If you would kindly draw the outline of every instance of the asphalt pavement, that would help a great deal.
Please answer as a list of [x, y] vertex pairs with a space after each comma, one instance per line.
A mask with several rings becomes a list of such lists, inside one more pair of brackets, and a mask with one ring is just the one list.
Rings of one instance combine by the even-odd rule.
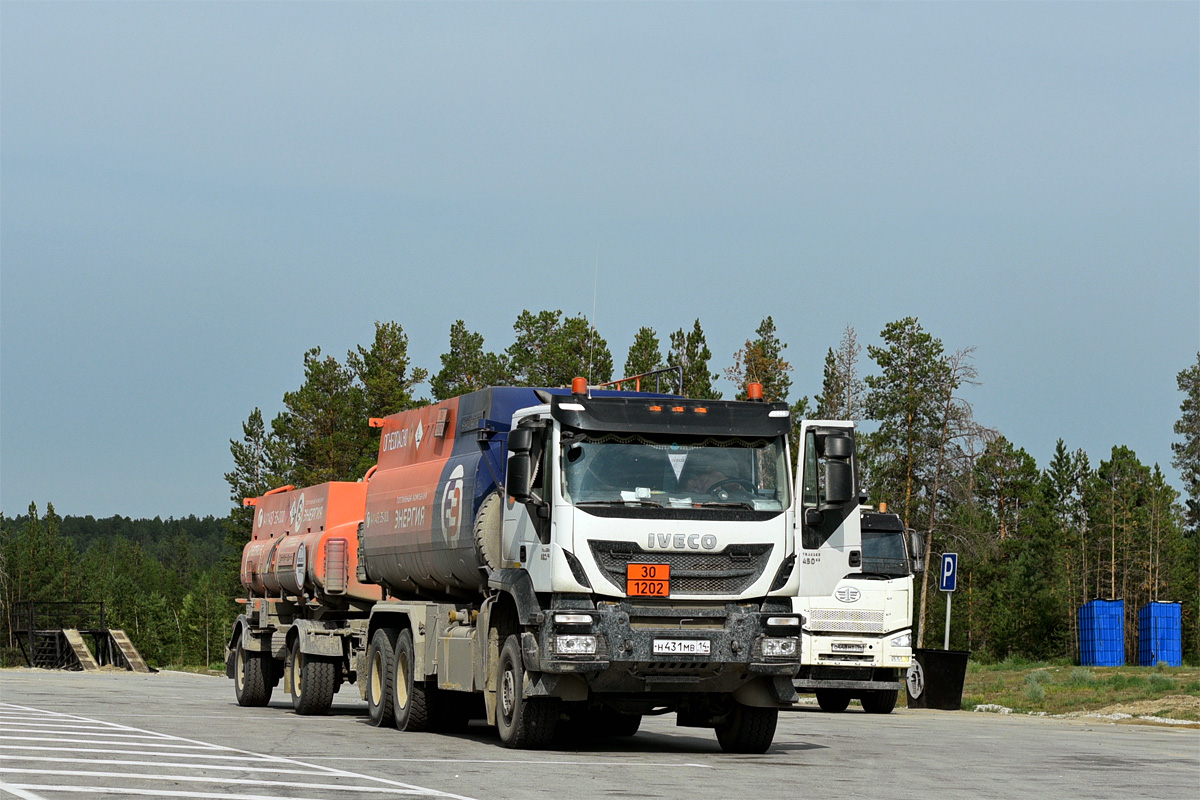
[[123, 672], [81, 673], [20, 669], [0, 671], [0, 798], [44, 799], [115, 797], [323, 800], [402, 797], [508, 798], [736, 798], [740, 800], [816, 798], [1188, 798], [1200, 795], [1200, 730], [1111, 723], [1094, 719], [1069, 720], [974, 713], [898, 709], [889, 715], [869, 715], [856, 708], [834, 715], [808, 705], [782, 713], [773, 748], [761, 756], [723, 754], [711, 731], [676, 727], [673, 715], [647, 718], [638, 734], [628, 739], [563, 740], [547, 751], [514, 751], [502, 747], [494, 729], [476, 724], [461, 734], [415, 734], [370, 727], [356, 687], [344, 685], [329, 716], [301, 717], [292, 712], [290, 698], [277, 689], [269, 708], [240, 708], [235, 703], [232, 682], [223, 678], [166, 672], [148, 675]]

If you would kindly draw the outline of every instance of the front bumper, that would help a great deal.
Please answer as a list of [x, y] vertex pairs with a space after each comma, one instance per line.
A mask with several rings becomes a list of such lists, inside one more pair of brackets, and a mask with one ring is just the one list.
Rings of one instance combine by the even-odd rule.
[[[789, 611], [766, 611], [758, 604], [734, 604], [695, 606], [636, 604], [627, 600], [617, 603], [602, 603], [590, 609], [565, 608], [546, 611], [536, 634], [523, 637], [524, 663], [529, 670], [552, 674], [574, 674], [583, 677], [593, 691], [719, 692], [736, 690], [754, 677], [779, 677], [791, 680], [801, 663], [800, 626], [767, 625], [768, 619], [796, 617]], [[560, 636], [595, 638], [595, 652], [574, 654], [559, 652]], [[567, 623], [555, 620], [565, 615], [590, 618], [590, 622]], [[773, 649], [778, 655], [764, 654], [764, 645]], [[706, 652], [686, 652], [708, 648]]]

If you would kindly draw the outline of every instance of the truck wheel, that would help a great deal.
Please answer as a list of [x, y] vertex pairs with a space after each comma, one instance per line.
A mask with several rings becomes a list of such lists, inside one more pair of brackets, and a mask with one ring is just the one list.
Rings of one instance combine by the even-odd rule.
[[772, 743], [778, 720], [778, 709], [746, 706], [738, 703], [734, 709], [716, 728], [716, 736], [724, 752], [761, 754], [766, 752]]
[[494, 571], [502, 567], [501, 549], [501, 527], [504, 502], [499, 492], [493, 492], [486, 497], [481, 504], [473, 526], [473, 534], [477, 549], [484, 563]]
[[371, 724], [377, 727], [391, 726], [394, 722], [393, 689], [393, 679], [395, 671], [395, 652], [394, 647], [397, 636], [395, 631], [388, 629], [380, 629], [373, 635], [368, 649], [367, 676], [367, 696], [368, 710]]
[[838, 713], [844, 711], [848, 706], [851, 699], [849, 692], [844, 690], [830, 690], [817, 690], [816, 693], [818, 704], [823, 711], [831, 713]]
[[518, 637], [511, 634], [505, 642], [500, 654], [498, 669], [497, 725], [502, 744], [506, 747], [520, 749], [533, 749], [543, 747], [549, 743], [555, 735], [558, 719], [559, 703], [549, 698], [525, 698], [523, 690], [525, 674]]
[[272, 694], [273, 684], [267, 680], [272, 667], [267, 661], [269, 654], [246, 651], [239, 641], [235, 656], [235, 694], [238, 704], [245, 707], [259, 707], [267, 705]]
[[338, 664], [332, 660], [304, 654], [297, 639], [289, 649], [286, 668], [288, 672], [292, 689], [292, 705], [296, 713], [302, 715], [322, 715], [329, 712], [338, 681]]
[[395, 667], [393, 685], [393, 697], [395, 724], [400, 731], [423, 732], [430, 729], [430, 710], [427, 694], [426, 681], [416, 681], [415, 651], [411, 629], [406, 628], [400, 632], [395, 648]]
[[898, 690], [879, 690], [864, 693], [861, 698], [862, 707], [866, 713], [879, 714], [888, 714], [895, 708], [898, 696]]

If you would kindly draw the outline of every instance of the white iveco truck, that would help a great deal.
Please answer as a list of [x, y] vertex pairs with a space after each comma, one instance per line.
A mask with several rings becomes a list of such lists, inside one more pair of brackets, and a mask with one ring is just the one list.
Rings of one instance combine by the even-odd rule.
[[799, 693], [814, 693], [823, 711], [843, 712], [852, 699], [858, 699], [866, 712], [887, 714], [895, 707], [903, 676], [910, 664], [914, 568], [919, 564], [920, 539], [907, 532], [899, 516], [841, 500], [857, 491], [852, 421], [804, 421], [802, 425], [797, 474], [797, 520], [801, 574], [799, 593], [793, 600], [793, 610], [803, 616], [801, 666], [794, 683]]

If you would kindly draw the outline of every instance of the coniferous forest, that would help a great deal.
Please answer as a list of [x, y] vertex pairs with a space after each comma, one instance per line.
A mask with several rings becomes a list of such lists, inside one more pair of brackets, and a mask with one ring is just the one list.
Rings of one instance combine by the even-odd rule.
[[[1078, 659], [1077, 608], [1093, 598], [1126, 600], [1126, 653], [1136, 661], [1137, 609], [1151, 600], [1182, 603], [1184, 659], [1200, 663], [1200, 355], [1176, 375], [1181, 409], [1174, 426], [1172, 465], [1182, 474], [1182, 489], [1170, 485], [1160, 464], [1146, 464], [1126, 445], [1115, 441], [1107, 453], [1087, 453], [1059, 439], [1049, 462], [1039, 465], [1024, 447], [974, 415], [971, 400], [987, 390], [969, 345], [953, 350], [911, 317], [891, 322], [865, 351], [851, 326], [828, 350], [820, 391], [808, 397], [793, 391], [791, 366], [771, 316], [763, 320], [725, 364], [715, 363], [699, 319], [662, 337], [651, 327], [638, 330], [619, 371], [608, 343], [583, 315], [522, 311], [507, 350], [488, 350], [482, 336], [455, 321], [439, 365], [418, 366], [409, 362], [407, 333], [396, 322], [376, 323], [374, 340], [337, 358], [314, 347], [303, 354], [304, 383], [282, 396], [282, 410], [268, 421], [257, 407], [230, 440], [230, 512], [225, 518], [143, 519], [59, 516], [51, 503], [0, 519], [0, 663], [23, 663], [10, 631], [9, 613], [20, 604], [65, 601], [106, 603], [109, 627], [125, 629], [150, 665], [218, 665], [237, 608], [239, 559], [253, 519], [240, 501], [284, 484], [304, 485], [360, 478], [375, 461], [379, 436], [367, 420], [492, 385], [563, 386], [580, 374], [597, 383], [666, 366], [682, 368], [684, 395], [720, 399], [715, 383], [723, 376], [741, 394], [750, 380], [763, 384], [765, 400], [789, 402], [795, 417], [858, 420], [860, 480], [873, 504], [885, 502], [928, 541], [927, 554], [959, 552], [959, 587], [954, 601], [951, 646], [984, 661], [1009, 658]], [[941, 646], [945, 611], [943, 598], [927, 569], [920, 578], [914, 614], [918, 646]]]

